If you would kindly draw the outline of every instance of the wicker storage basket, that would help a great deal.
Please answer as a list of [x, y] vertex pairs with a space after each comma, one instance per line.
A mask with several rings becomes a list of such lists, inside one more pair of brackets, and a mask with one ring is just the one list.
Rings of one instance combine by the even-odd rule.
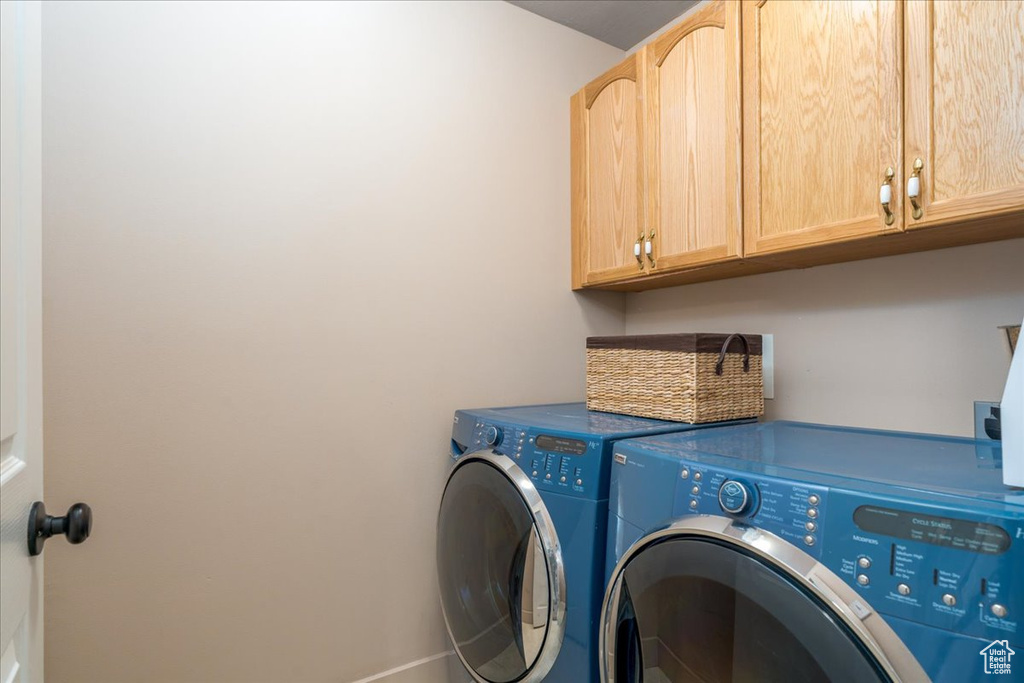
[[691, 423], [701, 423], [761, 416], [764, 411], [762, 379], [761, 335], [692, 333], [638, 336], [594, 337], [587, 338], [587, 408], [592, 410]]

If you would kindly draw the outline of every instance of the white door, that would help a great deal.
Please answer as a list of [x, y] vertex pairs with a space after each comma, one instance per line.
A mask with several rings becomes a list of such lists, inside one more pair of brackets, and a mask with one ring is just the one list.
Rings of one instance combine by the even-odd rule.
[[29, 558], [27, 536], [29, 511], [33, 502], [42, 499], [41, 248], [41, 151], [40, 2], [0, 1], [0, 210], [0, 566], [0, 601], [0, 683], [43, 681], [43, 557]]

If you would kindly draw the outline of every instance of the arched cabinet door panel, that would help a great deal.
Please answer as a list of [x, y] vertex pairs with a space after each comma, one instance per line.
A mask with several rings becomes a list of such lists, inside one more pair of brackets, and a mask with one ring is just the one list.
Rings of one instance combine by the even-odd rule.
[[627, 279], [644, 274], [646, 260], [642, 252], [644, 229], [643, 116], [643, 52], [627, 59], [586, 86], [571, 98], [572, 268], [573, 288]]
[[737, 258], [741, 250], [740, 220], [741, 116], [740, 83], [739, 4], [718, 0], [695, 12], [646, 47], [645, 129], [647, 192], [647, 231], [644, 249], [649, 269], [661, 271], [712, 264]]

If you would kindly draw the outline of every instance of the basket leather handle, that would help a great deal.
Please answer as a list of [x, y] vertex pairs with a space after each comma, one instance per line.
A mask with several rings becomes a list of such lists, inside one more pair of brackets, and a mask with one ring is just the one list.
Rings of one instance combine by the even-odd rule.
[[749, 372], [750, 364], [750, 360], [749, 343], [745, 336], [739, 333], [735, 333], [728, 336], [724, 342], [715, 366], [715, 375], [723, 375], [723, 366], [727, 351], [733, 340], [737, 338], [741, 340], [743, 345], [744, 357], [743, 366], [744, 372]]

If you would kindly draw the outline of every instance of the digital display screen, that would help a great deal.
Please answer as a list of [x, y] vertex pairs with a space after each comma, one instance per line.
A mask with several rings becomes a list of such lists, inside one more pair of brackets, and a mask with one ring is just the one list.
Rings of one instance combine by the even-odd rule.
[[943, 547], [955, 548], [985, 554], [1001, 554], [1010, 547], [1010, 535], [1003, 529], [994, 525], [929, 515], [913, 512], [873, 506], [861, 506], [856, 509], [853, 516], [855, 523], [861, 530]]
[[583, 455], [586, 451], [586, 443], [583, 441], [546, 435], [540, 435], [536, 437], [535, 443], [538, 448], [554, 453], [573, 455]]

